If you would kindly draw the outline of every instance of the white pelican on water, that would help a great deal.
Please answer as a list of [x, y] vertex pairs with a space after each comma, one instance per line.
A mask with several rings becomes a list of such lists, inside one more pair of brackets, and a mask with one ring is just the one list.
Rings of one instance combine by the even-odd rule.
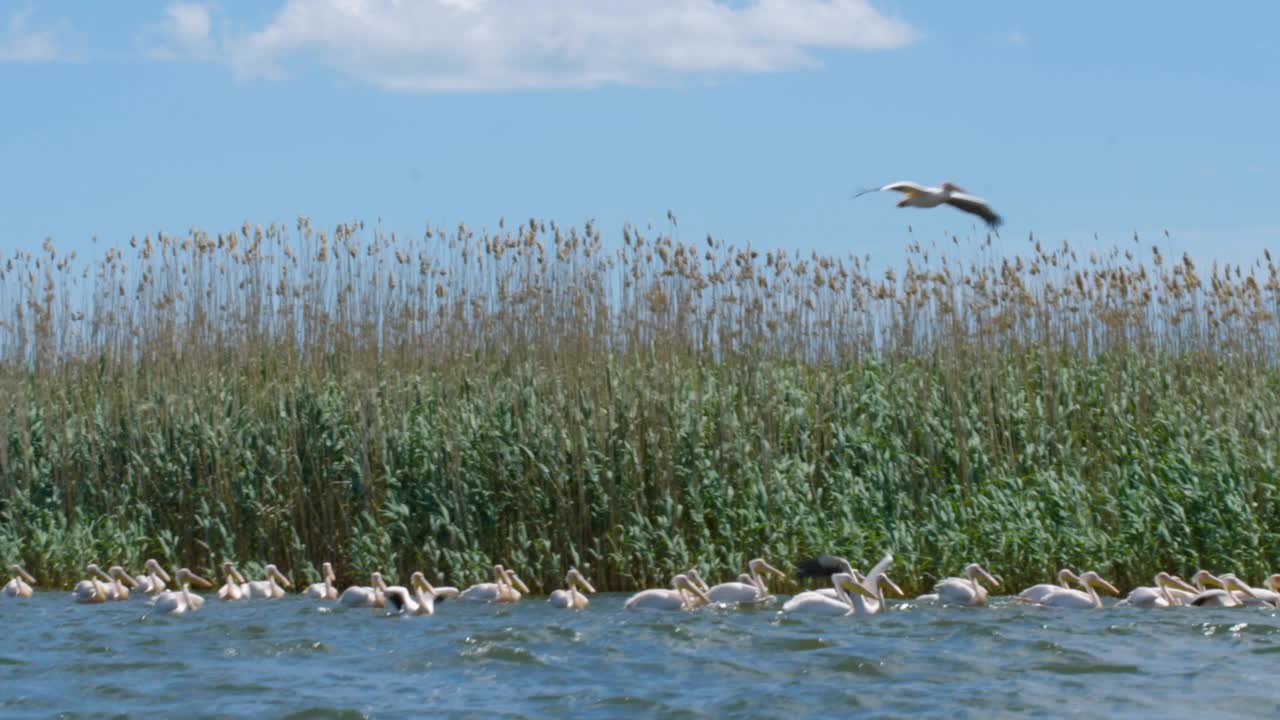
[[[883, 605], [883, 586], [886, 585], [901, 597], [904, 593], [889, 577], [884, 571], [892, 560], [892, 555], [886, 555], [871, 573], [876, 577], [872, 585], [869, 576], [863, 577], [844, 557], [823, 555], [810, 560], [804, 561], [797, 565], [797, 578], [801, 579], [813, 577], [830, 576], [838, 572], [843, 572], [852, 576], [856, 582], [861, 583], [876, 595], [867, 605], [867, 609], [872, 612], [878, 612]], [[792, 599], [800, 598], [809, 593], [815, 593], [834, 600], [839, 598], [835, 587], [826, 587], [800, 593]]]
[[251, 599], [277, 599], [285, 597], [286, 593], [285, 588], [291, 588], [293, 583], [278, 570], [274, 564], [268, 564], [263, 568], [266, 579], [242, 584], [241, 590]]
[[15, 564], [9, 567], [12, 578], [4, 587], [3, 591], [6, 596], [21, 598], [30, 598], [33, 594], [33, 590], [32, 585], [37, 584], [35, 579], [20, 566]]
[[190, 611], [198, 611], [204, 604], [204, 598], [199, 595], [191, 593], [189, 585], [193, 583], [203, 588], [213, 588], [212, 583], [205, 579], [196, 575], [186, 568], [180, 568], [175, 576], [179, 589], [175, 591], [167, 591], [159, 593], [152, 602], [155, 612], [163, 614], [180, 614]]
[[712, 603], [736, 604], [740, 603], [757, 604], [767, 602], [773, 599], [769, 594], [761, 573], [769, 573], [785, 578], [786, 574], [772, 566], [762, 558], [755, 558], [748, 562], [748, 582], [741, 581], [721, 583], [706, 589], [706, 593]]
[[851, 573], [838, 572], [831, 575], [834, 597], [812, 591], [803, 592], [789, 599], [782, 607], [783, 613], [828, 616], [849, 616], [858, 614], [858, 609], [852, 597], [856, 597], [865, 602], [877, 598], [863, 583], [857, 581]]
[[340, 604], [346, 607], [385, 607], [385, 592], [387, 586], [380, 572], [375, 571], [371, 575], [371, 586], [352, 586], [345, 589], [338, 598]]
[[1198, 607], [1239, 607], [1246, 604], [1245, 600], [1257, 598], [1252, 588], [1231, 574], [1216, 576], [1206, 573], [1204, 580], [1220, 587], [1206, 590], [1197, 595], [1189, 604]]
[[83, 603], [98, 603], [108, 601], [128, 600], [129, 595], [129, 587], [137, 587], [137, 582], [119, 566], [112, 566], [107, 572], [103, 572], [98, 565], [92, 563], [85, 569], [90, 575], [89, 579], [79, 581], [73, 591], [77, 601]]
[[671, 589], [658, 588], [640, 591], [627, 600], [625, 608], [629, 610], [639, 609], [658, 610], [687, 610], [710, 602], [705, 592], [685, 574], [678, 574], [672, 578]]
[[595, 589], [576, 568], [570, 568], [565, 578], [566, 588], [553, 591], [547, 601], [552, 607], [570, 609], [585, 609], [590, 602], [584, 593], [596, 593]]
[[1145, 608], [1165, 608], [1183, 605], [1182, 601], [1170, 594], [1169, 589], [1173, 587], [1189, 592], [1195, 592], [1195, 588], [1181, 579], [1162, 571], [1153, 577], [1153, 586], [1140, 586], [1131, 591], [1117, 606], [1127, 606]]
[[1018, 594], [1018, 598], [1025, 601], [1039, 602], [1046, 595], [1060, 589], [1070, 589], [1073, 582], [1078, 582], [1078, 577], [1071, 569], [1063, 568], [1058, 571], [1057, 578], [1059, 584], [1043, 583], [1034, 585], [1025, 589]]
[[[1264, 587], [1256, 587], [1250, 586], [1248, 593], [1238, 590], [1234, 591], [1234, 597], [1245, 605], [1257, 606], [1261, 605], [1268, 606], [1274, 606], [1280, 599], [1280, 594], [1275, 591], [1273, 587], [1280, 578], [1280, 575], [1273, 575], [1264, 581]], [[1248, 586], [1233, 573], [1226, 573], [1219, 576], [1219, 578], [1225, 580], [1229, 578], [1234, 579], [1244, 585]]]
[[235, 601], [247, 599], [247, 593], [244, 589], [248, 582], [231, 561], [225, 561], [221, 567], [225, 582], [223, 586], [219, 588], [217, 595], [220, 600]]
[[978, 582], [979, 577], [994, 587], [999, 585], [995, 578], [977, 563], [970, 563], [964, 570], [964, 577], [948, 577], [934, 585], [934, 593], [920, 596], [918, 600], [927, 602], [932, 601], [948, 605], [973, 606], [981, 606], [987, 604], [988, 590]]
[[1102, 601], [1097, 592], [1098, 587], [1118, 596], [1118, 590], [1094, 571], [1088, 571], [1078, 577], [1077, 582], [1085, 590], [1067, 589], [1058, 589], [1043, 597], [1037, 604], [1045, 607], [1062, 608], [1102, 608]]
[[494, 580], [490, 582], [474, 584], [458, 594], [457, 599], [466, 601], [483, 602], [514, 602], [519, 600], [522, 592], [527, 594], [529, 589], [512, 570], [505, 568], [501, 565], [494, 565], [492, 569]]
[[336, 579], [332, 566], [330, 562], [323, 562], [321, 571], [322, 581], [308, 586], [305, 591], [306, 596], [313, 599], [324, 600], [336, 600], [338, 597], [338, 592], [333, 583]]
[[134, 577], [137, 582], [136, 589], [145, 594], [152, 595], [164, 591], [171, 580], [169, 575], [155, 559], [148, 559], [145, 563], [143, 574]]
[[385, 587], [384, 593], [387, 606], [395, 609], [398, 614], [405, 615], [434, 615], [434, 588], [426, 581], [425, 576], [422, 572], [414, 572], [411, 578], [409, 588], [398, 586]]
[[949, 182], [942, 183], [941, 187], [926, 187], [910, 181], [900, 181], [879, 187], [867, 189], [856, 194], [855, 198], [871, 192], [890, 191], [900, 192], [905, 196], [896, 206], [901, 207], [931, 208], [946, 204], [981, 218], [993, 229], [998, 228], [1002, 220], [983, 199], [969, 194], [964, 189]]

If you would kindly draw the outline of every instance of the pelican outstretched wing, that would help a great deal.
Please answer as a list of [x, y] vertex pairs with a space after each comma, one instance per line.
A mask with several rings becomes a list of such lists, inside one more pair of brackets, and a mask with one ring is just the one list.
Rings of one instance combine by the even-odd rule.
[[952, 194], [946, 201], [946, 203], [960, 210], [979, 216], [992, 228], [998, 228], [1002, 222], [1002, 218], [997, 214], [981, 199], [967, 194]]
[[797, 561], [794, 576], [800, 580], [811, 578], [827, 578], [834, 573], [842, 571], [843, 565], [840, 558], [828, 555], [821, 555], [814, 558]]
[[909, 196], [920, 194], [927, 193], [928, 189], [916, 183], [909, 181], [899, 181], [882, 186], [867, 188], [856, 193], [853, 197], [856, 198], [869, 193], [885, 191], [897, 191]]

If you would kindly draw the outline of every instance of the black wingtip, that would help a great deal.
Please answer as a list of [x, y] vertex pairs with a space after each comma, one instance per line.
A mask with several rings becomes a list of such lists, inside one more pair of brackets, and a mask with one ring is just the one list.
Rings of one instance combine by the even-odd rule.
[[794, 573], [795, 579], [802, 580], [816, 578], [828, 578], [833, 574], [840, 571], [841, 565], [837, 558], [827, 555], [821, 555], [816, 557], [799, 561], [796, 564]]

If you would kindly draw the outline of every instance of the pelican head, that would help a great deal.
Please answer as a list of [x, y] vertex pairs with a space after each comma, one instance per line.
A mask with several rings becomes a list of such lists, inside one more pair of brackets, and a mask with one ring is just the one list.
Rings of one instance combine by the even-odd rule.
[[705, 590], [709, 587], [709, 586], [702, 577], [696, 567], [692, 567], [684, 573], [692, 582]]
[[336, 576], [333, 570], [331, 563], [326, 561], [322, 563], [321, 573], [322, 577], [322, 580], [326, 580], [332, 582], [336, 580]]
[[286, 588], [292, 588], [292, 584], [290, 580], [282, 574], [274, 564], [267, 564], [264, 569], [265, 574], [274, 579]]
[[233, 582], [242, 584], [248, 582], [240, 572], [234, 562], [228, 561], [224, 561], [221, 567], [224, 578], [229, 582]]
[[1113, 595], [1120, 595], [1119, 590], [1094, 571], [1089, 571], [1080, 575], [1078, 580], [1081, 585], [1085, 585], [1104, 590]]
[[22, 578], [26, 582], [33, 585], [37, 584], [37, 581], [20, 566], [15, 564], [10, 566], [9, 570], [13, 576]]
[[132, 588], [136, 588], [138, 585], [137, 581], [120, 566], [112, 566], [108, 571], [108, 575], [112, 578], [120, 581]]
[[570, 568], [565, 578], [566, 586], [571, 587], [576, 586], [588, 593], [595, 593], [596, 591], [589, 581], [575, 568]]
[[86, 571], [91, 577], [95, 577], [110, 582], [114, 579], [105, 572], [95, 563], [91, 563], [86, 567]]
[[505, 575], [507, 582], [524, 594], [530, 594], [530, 591], [528, 587], [518, 576], [512, 569], [505, 569]]
[[890, 579], [887, 575], [883, 573], [879, 575], [879, 581], [885, 584], [899, 596], [904, 596], [905, 594], [899, 586]]
[[180, 568], [175, 575], [177, 582], [180, 586], [189, 583], [204, 588], [213, 588], [212, 583], [208, 580], [195, 574], [187, 568]]
[[1194, 593], [1196, 589], [1188, 583], [1180, 578], [1163, 571], [1161, 571], [1154, 577], [1154, 584], [1158, 587], [1174, 588]]
[[971, 563], [965, 567], [965, 575], [972, 580], [978, 578], [982, 579], [992, 586], [998, 587], [999, 583], [996, 579], [977, 563]]
[[786, 574], [771, 565], [762, 558], [756, 558], [749, 561], [748, 565], [749, 569], [758, 574], [766, 572], [770, 573], [782, 578], [786, 578]]
[[375, 570], [371, 575], [371, 585], [376, 590], [386, 590], [387, 586], [381, 573]]
[[691, 580], [687, 574], [676, 574], [672, 580], [672, 585], [673, 589], [687, 591], [692, 593], [706, 604], [711, 604], [711, 600], [705, 591]]
[[1215, 580], [1222, 588], [1228, 591], [1238, 591], [1253, 598], [1257, 598], [1251, 587], [1238, 578], [1234, 573], [1227, 573], [1216, 577]]
[[941, 187], [944, 191], [951, 192], [959, 192], [964, 193], [968, 191], [961, 187], [960, 187], [949, 181], [941, 183]]
[[1064, 586], [1069, 586], [1069, 583], [1075, 583], [1079, 582], [1079, 578], [1070, 568], [1063, 568], [1058, 571], [1057, 576], [1059, 583]]
[[1214, 576], [1208, 571], [1204, 569], [1199, 569], [1194, 573], [1189, 582], [1201, 589], [1206, 582], [1214, 582]]
[[878, 599], [875, 593], [861, 582], [855, 578], [854, 574], [841, 572], [832, 575], [833, 583], [838, 587], [845, 592], [853, 592], [859, 594], [868, 599], [876, 600]]
[[[1264, 581], [1264, 586], [1266, 587], [1274, 592], [1280, 593], [1280, 574], [1273, 574]], [[29, 582], [35, 582], [30, 580], [29, 580]]]
[[158, 576], [167, 583], [171, 581], [171, 577], [155, 559], [148, 559], [145, 564], [144, 569], [144, 575], [153, 574]]

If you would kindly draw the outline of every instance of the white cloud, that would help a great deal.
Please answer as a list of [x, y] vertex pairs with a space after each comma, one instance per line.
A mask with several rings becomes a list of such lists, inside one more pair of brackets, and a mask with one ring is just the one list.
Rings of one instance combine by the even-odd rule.
[[[730, 4], [713, 0], [288, 0], [271, 21], [259, 30], [224, 40], [226, 58], [241, 76], [279, 75], [290, 58], [303, 55], [317, 58], [341, 72], [385, 88], [402, 91], [474, 90], [658, 83], [689, 75], [765, 72], [819, 65], [814, 50], [842, 48], [873, 50], [901, 47], [916, 38], [916, 31], [905, 22], [882, 14], [867, 0], [757, 0]], [[193, 20], [189, 27], [208, 41], [207, 13], [202, 23]]]
[[216, 58], [216, 49], [212, 34], [212, 14], [209, 6], [198, 3], [179, 2], [168, 5], [165, 10], [166, 17], [161, 23], [145, 28], [145, 34], [151, 47], [149, 52], [152, 57], [159, 59], [184, 59], [207, 60]]
[[1006, 40], [1009, 44], [1017, 46], [1025, 46], [1028, 42], [1028, 37], [1021, 31], [1015, 30], [1006, 34]]
[[16, 11], [9, 14], [5, 27], [0, 32], [0, 62], [27, 63], [42, 63], [69, 59], [68, 54], [55, 33], [49, 30], [35, 30], [28, 27], [29, 11]]

